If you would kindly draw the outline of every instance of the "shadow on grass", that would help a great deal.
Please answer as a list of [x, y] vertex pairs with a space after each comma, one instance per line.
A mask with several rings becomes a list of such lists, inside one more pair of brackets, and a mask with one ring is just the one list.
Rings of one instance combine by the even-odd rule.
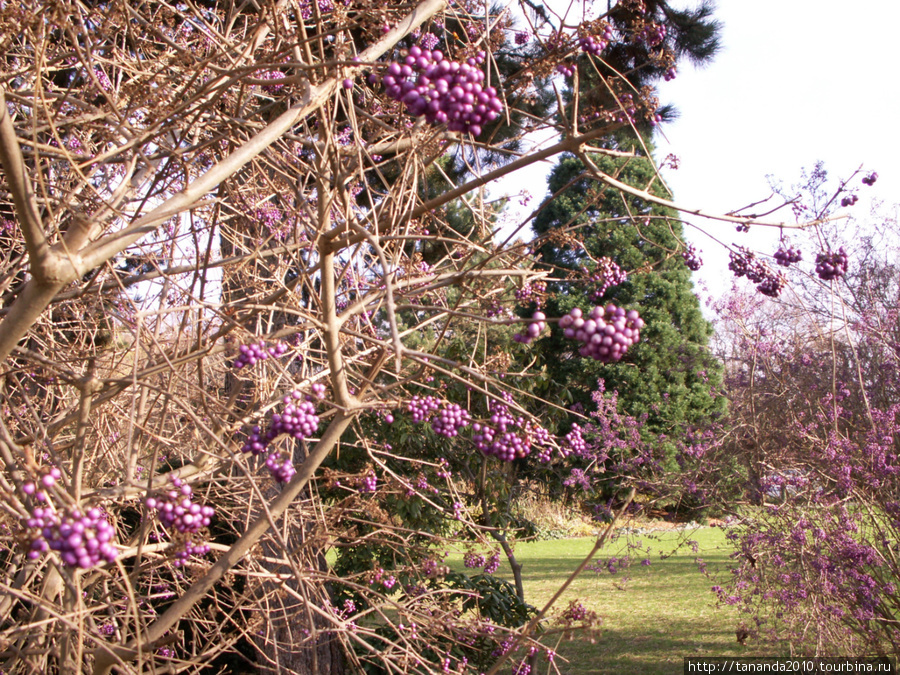
[[[698, 632], [695, 622], [664, 619], [657, 623], [649, 624], [640, 633], [632, 629], [601, 629], [593, 644], [587, 637], [576, 636], [572, 641], [565, 641], [559, 644], [557, 665], [562, 675], [625, 675], [630, 673], [652, 675], [669, 675], [682, 672], [684, 657], [743, 656], [766, 656], [772, 653], [737, 643], [733, 625], [725, 621], [720, 629], [705, 628]], [[544, 672], [545, 664], [538, 672]]]
[[[636, 578], [659, 571], [659, 574], [669, 577], [701, 576], [693, 556], [689, 560], [682, 556], [661, 560], [652, 558], [649, 566], [642, 566], [640, 557], [632, 556], [630, 567], [626, 570], [630, 576]], [[545, 581], [557, 580], [562, 581], [572, 573], [580, 561], [572, 558], [548, 558], [540, 560], [526, 559], [520, 561], [523, 567], [523, 575], [538, 577]], [[715, 557], [703, 558], [707, 566], [719, 566], [731, 561], [723, 555], [720, 559]], [[615, 577], [604, 569], [600, 572], [588, 568], [581, 575], [605, 578]], [[610, 556], [602, 555], [592, 561], [591, 565], [599, 562], [605, 564]], [[508, 566], [501, 566], [500, 575], [509, 576]]]
[[[775, 655], [753, 647], [738, 644], [735, 632], [739, 617], [734, 607], [718, 607], [711, 587], [727, 579], [732, 547], [728, 544], [723, 531], [705, 528], [684, 536], [639, 536], [643, 550], [628, 549], [623, 541], [613, 542], [595, 555], [592, 564], [601, 563], [601, 571], [586, 569], [572, 584], [550, 613], [549, 623], [574, 600], [597, 613], [604, 621], [592, 640], [589, 634], [579, 634], [555, 647], [561, 656], [556, 665], [564, 675], [647, 673], [651, 675], [665, 675], [682, 672], [684, 658], [691, 656], [752, 656]], [[515, 550], [522, 567], [526, 600], [541, 608], [591, 550], [594, 541], [589, 538], [521, 543]], [[611, 557], [621, 558], [625, 554], [631, 558], [631, 566], [613, 575], [607, 571], [606, 564]], [[505, 579], [512, 579], [504, 560], [498, 575]], [[706, 576], [699, 569], [697, 558], [702, 558], [710, 575]], [[697, 553], [683, 543], [695, 539], [698, 547]], [[545, 661], [535, 672], [548, 673]], [[650, 559], [649, 567], [640, 564], [645, 557]], [[660, 551], [670, 555], [661, 559]], [[461, 564], [455, 559], [449, 565]]]

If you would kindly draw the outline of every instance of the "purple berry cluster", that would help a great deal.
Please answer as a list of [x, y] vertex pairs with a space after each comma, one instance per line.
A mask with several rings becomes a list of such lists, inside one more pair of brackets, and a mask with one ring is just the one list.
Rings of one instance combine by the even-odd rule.
[[457, 436], [460, 429], [465, 428], [470, 423], [470, 417], [468, 412], [455, 403], [445, 403], [439, 413], [432, 417], [431, 422], [431, 426], [435, 433], [444, 437], [451, 438]]
[[786, 285], [787, 279], [782, 273], [773, 271], [766, 263], [757, 259], [754, 254], [742, 247], [738, 247], [738, 251], [729, 253], [730, 258], [729, 269], [738, 277], [746, 276], [750, 281], [757, 284], [757, 290], [770, 297], [777, 297]]
[[253, 426], [247, 439], [242, 447], [242, 452], [247, 452], [251, 453], [255, 456], [264, 452], [267, 448], [269, 441], [267, 434], [263, 432], [259, 426]]
[[738, 278], [752, 274], [755, 274], [756, 267], [758, 263], [753, 253], [748, 251], [742, 247], [737, 247], [737, 252], [733, 251], [729, 252], [729, 263], [728, 268]]
[[46, 501], [46, 495], [41, 488], [48, 489], [52, 487], [62, 476], [60, 469], [54, 465], [45, 469], [37, 481], [27, 481], [23, 483], [22, 490], [26, 495], [33, 496], [39, 501]]
[[553, 448], [551, 435], [545, 428], [538, 424], [530, 422], [527, 422], [525, 426], [525, 435], [531, 445], [537, 447], [537, 452], [536, 457], [538, 461], [545, 464], [551, 461]]
[[438, 36], [431, 33], [426, 33], [422, 35], [419, 41], [419, 45], [421, 49], [428, 50], [432, 50], [439, 44], [440, 40]]
[[567, 609], [562, 615], [562, 619], [567, 622], [580, 622], [586, 620], [588, 617], [588, 611], [582, 604], [573, 601]]
[[626, 92], [621, 94], [619, 97], [620, 108], [614, 112], [614, 121], [625, 123], [633, 122], [637, 111], [637, 106], [635, 102], [634, 97], [631, 93]]
[[407, 409], [411, 414], [414, 422], [422, 422], [429, 418], [433, 412], [436, 412], [440, 407], [440, 403], [438, 399], [432, 396], [419, 397], [415, 395], [412, 400], [407, 405]]
[[515, 299], [520, 303], [525, 304], [532, 301], [536, 303], [539, 308], [542, 305], [543, 297], [546, 292], [546, 283], [542, 281], [527, 282], [519, 289], [515, 290]]
[[518, 458], [525, 458], [531, 452], [531, 442], [528, 434], [520, 434], [517, 430], [522, 428], [525, 422], [523, 418], [516, 418], [511, 415], [508, 408], [505, 404], [494, 401], [491, 405], [489, 423], [474, 423], [473, 428], [473, 440], [475, 444], [485, 455], [494, 456], [503, 461], [512, 461]]
[[[462, 64], [447, 60], [441, 52], [424, 50], [417, 46], [412, 46], [403, 64], [391, 63], [382, 79], [386, 94], [393, 99], [405, 104], [410, 114], [414, 116], [424, 116], [430, 124], [446, 124], [449, 131], [468, 132], [475, 136], [480, 135], [484, 124], [495, 119], [504, 106], [494, 87], [483, 88], [484, 72], [477, 67], [484, 62], [485, 54], [480, 52]], [[374, 74], [369, 80], [374, 83], [378, 78]]]
[[627, 272], [623, 271], [610, 257], [602, 257], [599, 260], [595, 269], [591, 275], [590, 280], [598, 285], [592, 292], [592, 300], [598, 302], [604, 295], [609, 288], [624, 283], [627, 279]]
[[602, 35], [595, 36], [591, 35], [585, 35], [580, 37], [578, 43], [582, 51], [593, 56], [600, 56], [609, 44], [614, 38], [612, 27], [607, 24], [604, 28]]
[[757, 285], [757, 290], [764, 295], [771, 297], [778, 297], [786, 285], [787, 281], [783, 274], [777, 273], [771, 273], [761, 280]]
[[484, 571], [485, 574], [493, 574], [499, 569], [500, 565], [500, 558], [499, 554], [495, 552], [488, 558]]
[[792, 245], [785, 248], [782, 244], [775, 253], [774, 257], [778, 265], [786, 267], [799, 262], [802, 260], [802, 252]]
[[495, 456], [502, 461], [511, 461], [525, 457], [530, 453], [531, 449], [527, 439], [512, 431], [499, 431], [489, 426], [482, 425], [481, 429], [476, 429], [474, 424], [475, 433], [473, 437], [477, 447], [486, 455]]
[[207, 554], [210, 550], [210, 546], [206, 543], [201, 541], [197, 541], [192, 537], [186, 537], [175, 554], [175, 559], [174, 563], [175, 567], [181, 567], [191, 556], [201, 557]]
[[424, 397], [416, 396], [407, 404], [407, 409], [411, 414], [414, 422], [420, 422], [429, 421], [434, 432], [447, 438], [452, 438], [458, 435], [459, 431], [469, 425], [470, 419], [469, 413], [456, 403], [445, 402], [441, 403], [437, 398], [429, 395]]
[[160, 494], [148, 496], [144, 501], [148, 509], [157, 510], [160, 521], [166, 529], [174, 530], [181, 534], [196, 533], [204, 527], [208, 527], [215, 512], [211, 506], [198, 504], [192, 501], [192, 488], [176, 476], [171, 478], [172, 489]]
[[520, 46], [525, 45], [529, 40], [529, 36], [528, 32], [524, 31], [517, 31], [515, 34], [515, 45]]
[[692, 245], [687, 245], [681, 254], [685, 264], [691, 271], [698, 271], [701, 267], [703, 263], [696, 248]]
[[850, 194], [850, 195], [842, 198], [840, 203], [842, 207], [846, 207], [853, 206], [858, 200], [857, 194]]
[[577, 456], [582, 456], [586, 454], [587, 450], [587, 445], [583, 438], [581, 427], [577, 424], [573, 423], [571, 430], [564, 438], [564, 443], [561, 449], [564, 457], [568, 456], [569, 454], [573, 453]]
[[266, 465], [275, 480], [281, 483], [286, 483], [290, 481], [296, 473], [296, 470], [289, 455], [281, 451], [273, 451], [266, 457]]
[[584, 343], [578, 352], [584, 357], [589, 357], [605, 363], [619, 361], [630, 346], [640, 340], [640, 329], [644, 327], [644, 322], [635, 310], [628, 311], [609, 303], [605, 308], [600, 306], [593, 307], [586, 320], [580, 308], [574, 308], [560, 319], [559, 325], [564, 329], [565, 337]]
[[653, 48], [659, 46], [665, 40], [667, 33], [665, 24], [657, 24], [651, 22], [644, 25], [635, 35], [635, 40], [644, 44], [649, 48]]
[[360, 493], [374, 493], [377, 489], [377, 476], [370, 470], [365, 476], [360, 479], [358, 489]]
[[[281, 412], [273, 414], [269, 428], [264, 433], [259, 426], [254, 426], [242, 447], [242, 451], [251, 453], [255, 456], [267, 451], [271, 442], [284, 433], [296, 439], [305, 439], [313, 435], [318, 429], [319, 421], [311, 395], [301, 402], [303, 395], [300, 391], [295, 390], [281, 399], [284, 405]], [[283, 483], [288, 482], [295, 473], [290, 457], [278, 451], [272, 451], [266, 459], [266, 464], [275, 479]], [[312, 385], [314, 392], [317, 385]], [[320, 385], [322, 389], [324, 394], [324, 385]]]
[[471, 569], [484, 567], [486, 563], [486, 559], [484, 555], [478, 554], [471, 552], [467, 552], [464, 556], [463, 561], [465, 567]]
[[283, 355], [288, 349], [288, 344], [279, 342], [268, 348], [263, 340], [258, 343], [254, 343], [242, 345], [238, 348], [240, 353], [233, 363], [233, 368], [237, 370], [244, 368], [246, 366], [252, 366], [261, 361], [267, 360], [270, 357], [277, 358]]
[[538, 461], [543, 464], [549, 463], [552, 459], [552, 448], [548, 446], [539, 446], [537, 452], [535, 456]]
[[873, 186], [876, 181], [878, 177], [877, 172], [872, 172], [867, 176], [862, 179], [862, 183], [868, 186]]
[[557, 65], [557, 71], [563, 75], [567, 77], [573, 77], [575, 73], [575, 65], [573, 64], [561, 63]]
[[517, 333], [513, 336], [514, 341], [524, 344], [528, 344], [535, 340], [546, 327], [546, 317], [543, 312], [537, 311], [532, 315], [531, 321], [523, 332]]
[[56, 512], [53, 507], [34, 507], [30, 517], [24, 520], [24, 526], [29, 529], [30, 544], [27, 556], [30, 560], [35, 560], [48, 550], [56, 550], [65, 566], [86, 569], [91, 568], [102, 562], [113, 562], [118, 554], [112, 543], [115, 536], [115, 531], [100, 508], [92, 507], [84, 511], [76, 507], [71, 507], [61, 512]]
[[384, 576], [388, 573], [384, 569], [380, 567], [368, 574], [368, 583], [371, 585], [376, 584], [380, 584], [387, 590], [389, 590], [395, 586], [397, 582], [396, 577], [392, 575]]
[[816, 266], [815, 270], [820, 279], [827, 281], [843, 277], [848, 272], [848, 257], [843, 247], [841, 247], [835, 252], [830, 251], [819, 253], [816, 259]]
[[270, 428], [265, 437], [270, 441], [283, 434], [286, 434], [296, 439], [305, 439], [316, 433], [319, 423], [314, 404], [309, 400], [299, 401], [303, 396], [300, 391], [295, 390], [282, 398], [284, 406], [281, 413], [277, 413], [272, 415]]

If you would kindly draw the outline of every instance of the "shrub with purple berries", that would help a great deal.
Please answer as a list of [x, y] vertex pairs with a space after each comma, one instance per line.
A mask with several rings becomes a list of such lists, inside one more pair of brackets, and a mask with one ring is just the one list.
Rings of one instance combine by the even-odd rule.
[[475, 552], [467, 552], [463, 558], [464, 566], [469, 569], [482, 568], [486, 563], [486, 559], [484, 555], [473, 553]]
[[482, 451], [485, 455], [494, 456], [503, 461], [510, 461], [526, 457], [531, 451], [531, 442], [528, 434], [520, 432], [524, 425], [524, 419], [513, 417], [508, 408], [504, 403], [493, 401], [490, 408], [491, 416], [486, 422], [473, 424], [473, 434], [472, 438], [477, 448]]
[[561, 449], [563, 456], [573, 453], [577, 456], [583, 456], [587, 450], [587, 446], [582, 434], [582, 428], [577, 424], [573, 423], [570, 432], [564, 437], [564, 443]]
[[598, 260], [595, 268], [590, 275], [590, 280], [597, 285], [593, 291], [591, 297], [593, 301], [599, 302], [605, 294], [609, 288], [622, 284], [627, 280], [628, 275], [624, 270], [609, 257], [603, 257]]
[[757, 273], [757, 268], [758, 262], [754, 254], [742, 247], [737, 247], [737, 251], [729, 251], [729, 262], [728, 269], [737, 277], [749, 276], [751, 281], [754, 281], [754, 277]]
[[469, 413], [456, 403], [445, 403], [443, 407], [437, 414], [433, 416], [430, 423], [433, 430], [439, 435], [449, 438], [457, 436], [460, 430], [468, 426], [470, 419]]
[[436, 412], [440, 407], [440, 403], [437, 398], [429, 395], [424, 397], [414, 396], [407, 405], [407, 409], [411, 414], [414, 422], [421, 422], [429, 419], [431, 413]]
[[514, 295], [517, 301], [523, 304], [534, 302], [538, 307], [542, 306], [544, 296], [546, 293], [546, 282], [543, 281], [525, 282], [522, 287], [516, 290]]
[[269, 453], [266, 459], [266, 466], [269, 470], [273, 478], [280, 483], [286, 483], [290, 481], [296, 473], [296, 469], [294, 467], [290, 456], [282, 451], [274, 451]]
[[282, 401], [283, 405], [281, 412], [272, 415], [270, 426], [264, 437], [267, 443], [275, 439], [280, 435], [285, 434], [299, 440], [308, 438], [316, 433], [319, 425], [319, 418], [316, 413], [314, 404], [308, 400], [299, 400], [304, 397], [300, 391], [295, 390], [283, 397]]
[[782, 273], [770, 271], [757, 285], [757, 290], [764, 295], [771, 297], [777, 297], [787, 284], [787, 279]]
[[738, 278], [746, 276], [749, 281], [757, 284], [757, 290], [763, 294], [772, 297], [777, 297], [787, 284], [787, 278], [780, 272], [773, 271], [765, 262], [758, 259], [753, 253], [742, 247], [737, 247], [737, 251], [729, 252], [730, 260], [728, 267]]
[[378, 486], [377, 483], [377, 478], [374, 472], [370, 471], [360, 479], [358, 489], [360, 493], [372, 493], [376, 491]]
[[190, 557], [201, 557], [209, 553], [210, 547], [208, 543], [196, 539], [194, 534], [189, 536], [184, 537], [182, 542], [175, 554], [175, 559], [174, 563], [175, 567], [181, 567]]
[[593, 56], [600, 56], [609, 44], [614, 38], [612, 27], [607, 23], [601, 35], [582, 35], [579, 39], [578, 44], [582, 51]]

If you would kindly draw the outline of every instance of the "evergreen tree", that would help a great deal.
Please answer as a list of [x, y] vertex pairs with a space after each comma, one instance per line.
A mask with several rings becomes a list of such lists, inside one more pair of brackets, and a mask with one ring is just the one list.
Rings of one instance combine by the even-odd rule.
[[[580, 357], [575, 344], [556, 332], [537, 343], [536, 351], [544, 355], [545, 375], [532, 392], [554, 404], [592, 412], [600, 379], [608, 392], [617, 392], [620, 412], [642, 421], [641, 433], [660, 456], [670, 460], [675, 456], [673, 437], [681, 430], [720, 414], [724, 401], [714, 393], [721, 380], [721, 368], [706, 350], [712, 327], [703, 318], [691, 284], [681, 224], [673, 211], [630, 197], [593, 180], [578, 157], [563, 156], [549, 178], [549, 199], [533, 223], [540, 242], [535, 256], [551, 273], [546, 309], [548, 316], [561, 316], [575, 306], [583, 308], [610, 303], [639, 311], [646, 324], [639, 343], [631, 347], [624, 362], [604, 364]], [[664, 0], [628, 0], [617, 4], [593, 26], [595, 35], [617, 35], [623, 38], [606, 43], [599, 59], [585, 53], [577, 59], [579, 96], [567, 90], [563, 115], [568, 119], [577, 119], [581, 127], [619, 121], [627, 128], [611, 134], [598, 143], [610, 150], [632, 150], [636, 157], [593, 156], [597, 168], [629, 184], [669, 198], [647, 154], [652, 152], [651, 132], [658, 123], [676, 116], [673, 107], [660, 105], [652, 84], [676, 76], [676, 65], [685, 59], [697, 65], [710, 61], [719, 49], [719, 23], [713, 19], [713, 4], [704, 1], [695, 9], [674, 9]], [[629, 274], [626, 282], [606, 287], [602, 281], [611, 263]], [[562, 417], [548, 409], [548, 417]], [[582, 46], [590, 34], [583, 32]]]
[[[623, 195], [618, 190], [596, 185], [579, 159], [568, 155], [556, 167], [548, 180], [551, 195], [568, 186], [564, 194], [550, 201], [536, 219], [534, 227], [543, 244], [535, 252], [556, 280], [548, 286], [547, 315], [560, 316], [576, 306], [587, 309], [594, 305], [611, 303], [630, 309], [638, 309], [647, 326], [641, 332], [641, 341], [630, 348], [623, 362], [605, 364], [580, 357], [574, 343], [557, 332], [536, 344], [544, 355], [549, 375], [547, 392], [562, 391], [561, 403], [579, 403], [587, 410], [592, 409], [591, 395], [602, 378], [608, 391], [618, 391], [620, 411], [640, 419], [647, 418], [643, 428], [645, 439], [657, 439], [683, 426], [696, 424], [721, 409], [722, 401], [713, 393], [720, 380], [720, 367], [706, 350], [712, 327], [702, 316], [685, 261], [681, 222], [671, 210]], [[652, 193], [665, 196], [648, 157], [596, 159], [599, 168], [632, 185], [648, 185]], [[606, 259], [628, 273], [627, 281], [604, 289], [601, 278]], [[567, 245], [567, 234], [577, 231], [583, 244]]]
[[[705, 0], [695, 9], [676, 9], [664, 0], [630, 0], [616, 4], [606, 16], [619, 33], [633, 35], [631, 41], [615, 41], [604, 54], [604, 63], [614, 72], [623, 73], [637, 89], [666, 76], [666, 72], [678, 62], [686, 59], [697, 65], [709, 62], [720, 48], [719, 35], [721, 25], [713, 18], [714, 4]], [[665, 63], [659, 56], [662, 51], [668, 52], [671, 63]]]

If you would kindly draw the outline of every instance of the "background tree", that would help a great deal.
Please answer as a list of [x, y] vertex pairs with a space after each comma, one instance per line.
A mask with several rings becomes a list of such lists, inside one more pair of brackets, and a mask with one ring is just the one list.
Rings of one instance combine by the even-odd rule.
[[[641, 335], [653, 336], [634, 347], [627, 366], [607, 364], [583, 358], [565, 347], [565, 339], [557, 334], [538, 343], [551, 376], [546, 389], [562, 391], [571, 402], [588, 411], [594, 407], [591, 397], [601, 379], [607, 391], [616, 392], [621, 413], [643, 420], [644, 441], [654, 443], [656, 458], [664, 463], [673, 461], [675, 444], [665, 437], [677, 437], [681, 431], [723, 411], [723, 400], [717, 395], [720, 367], [707, 348], [712, 328], [702, 316], [684, 254], [693, 255], [684, 243], [681, 223], [673, 210], [632, 197], [624, 197], [616, 190], [595, 181], [585, 164], [575, 156], [564, 157], [551, 174], [548, 190], [555, 196], [535, 219], [534, 228], [546, 241], [537, 251], [541, 261], [557, 280], [548, 285], [547, 312], [559, 316], [572, 308], [611, 303], [628, 308], [640, 306], [647, 325]], [[591, 161], [599, 171], [660, 194], [663, 190], [652, 163], [645, 157], [602, 156]]]
[[[537, 251], [540, 262], [557, 280], [548, 284], [547, 309], [556, 316], [572, 308], [612, 302], [619, 306], [645, 306], [646, 330], [654, 337], [636, 348], [630, 369], [598, 364], [566, 352], [558, 338], [540, 341], [549, 373], [544, 391], [563, 391], [565, 398], [558, 403], [591, 411], [596, 404], [591, 399], [599, 381], [616, 396], [624, 416], [642, 420], [644, 442], [652, 442], [654, 456], [666, 469], [674, 469], [675, 443], [666, 437], [680, 437], [688, 426], [705, 423], [723, 411], [723, 402], [716, 394], [720, 368], [706, 351], [711, 329], [701, 315], [688, 270], [701, 264], [698, 254], [684, 244], [681, 223], [672, 209], [635, 197], [623, 197], [615, 188], [596, 179], [591, 172], [614, 176], [664, 198], [671, 197], [651, 159], [653, 127], [676, 113], [670, 106], [659, 106], [652, 89], [654, 81], [676, 77], [676, 62], [686, 59], [698, 64], [709, 63], [719, 48], [717, 23], [707, 2], [691, 10], [675, 10], [662, 1], [617, 4], [595, 28], [608, 38], [617, 34], [624, 39], [603, 41], [582, 33], [579, 43], [604, 55], [600, 61], [585, 54], [568, 68], [580, 76], [566, 92], [566, 111], [583, 125], [612, 121], [625, 122], [642, 135], [635, 137], [631, 130], [609, 134], [594, 145], [603, 151], [590, 157], [571, 155], [560, 159], [549, 180], [550, 200], [541, 207], [532, 226], [542, 240]], [[625, 73], [625, 79], [608, 79], [611, 72]], [[617, 111], [605, 116], [594, 108]], [[636, 113], [653, 108], [652, 115]]]

